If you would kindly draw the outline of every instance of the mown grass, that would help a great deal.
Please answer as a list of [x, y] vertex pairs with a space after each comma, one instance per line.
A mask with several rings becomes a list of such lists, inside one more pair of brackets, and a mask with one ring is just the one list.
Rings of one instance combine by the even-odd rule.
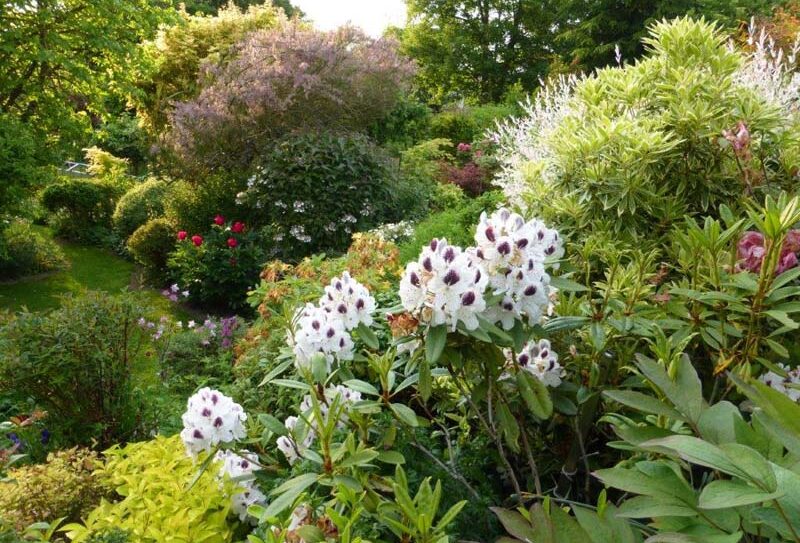
[[[32, 311], [44, 311], [58, 307], [62, 296], [72, 294], [78, 294], [87, 290], [95, 290], [116, 294], [131, 286], [136, 267], [133, 263], [104, 249], [62, 242], [61, 245], [70, 264], [69, 268], [63, 271], [31, 277], [8, 283], [0, 284], [0, 310], [4, 309], [16, 312], [25, 309]], [[165, 298], [158, 291], [151, 289], [142, 289], [138, 291], [143, 303], [157, 313], [170, 315], [178, 319], [190, 318], [188, 313]], [[41, 228], [40, 232], [46, 235], [53, 235], [47, 228]]]

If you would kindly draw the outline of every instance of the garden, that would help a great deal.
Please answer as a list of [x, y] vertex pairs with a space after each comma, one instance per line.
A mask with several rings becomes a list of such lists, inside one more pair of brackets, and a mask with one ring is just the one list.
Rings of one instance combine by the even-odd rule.
[[408, 23], [374, 36], [351, 24], [324, 31], [294, 3], [202, 0], [178, 4], [149, 0], [9, 0], [0, 13], [0, 409], [0, 543], [456, 543], [800, 543], [800, 3], [763, 0], [654, 2], [581, 1], [407, 0]]

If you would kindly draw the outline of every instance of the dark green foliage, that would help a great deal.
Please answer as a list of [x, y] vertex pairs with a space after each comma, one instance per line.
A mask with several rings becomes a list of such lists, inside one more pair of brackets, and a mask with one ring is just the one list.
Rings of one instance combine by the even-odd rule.
[[48, 423], [54, 443], [63, 446], [76, 444], [108, 446], [115, 442], [142, 437], [142, 420], [131, 377], [132, 366], [141, 343], [137, 320], [140, 315], [140, 307], [128, 296], [112, 297], [105, 293], [91, 291], [81, 297], [65, 297], [59, 309], [46, 313], [23, 312], [0, 330], [0, 392], [22, 401], [33, 399], [39, 407], [49, 412]]
[[117, 157], [127, 159], [133, 172], [141, 172], [145, 167], [149, 152], [149, 144], [147, 135], [135, 114], [128, 111], [124, 111], [110, 118], [103, 123], [95, 133], [96, 144]]
[[46, 147], [41, 137], [30, 125], [26, 125], [10, 115], [2, 114], [0, 118], [0, 213], [16, 209], [20, 200], [24, 197], [26, 189], [46, 179], [45, 171], [41, 168], [41, 164], [47, 157]]
[[68, 265], [63, 252], [57, 243], [51, 239], [34, 230], [29, 222], [17, 219], [6, 225], [0, 224], [0, 280], [12, 279], [23, 276], [62, 269]]
[[369, 134], [378, 144], [397, 149], [405, 149], [414, 145], [428, 137], [432, 115], [430, 108], [425, 104], [410, 97], [402, 97], [388, 116], [377, 123], [369, 129]]
[[138, 228], [151, 219], [158, 218], [164, 214], [164, 202], [167, 191], [167, 185], [163, 180], [151, 179], [135, 186], [123, 195], [118, 201], [112, 218], [115, 230], [125, 240]]
[[591, 2], [580, 0], [569, 0], [559, 4], [561, 27], [555, 38], [557, 47], [563, 50], [564, 61], [589, 71], [615, 63], [615, 46], [618, 46], [623, 59], [630, 62], [641, 56], [646, 51], [642, 39], [647, 35], [649, 26], [661, 20], [687, 15], [717, 21], [725, 30], [735, 30], [755, 15], [766, 13], [783, 2], [772, 0], [606, 0]]
[[96, 243], [102, 240], [110, 228], [116, 199], [119, 195], [119, 189], [107, 182], [81, 178], [65, 178], [46, 187], [41, 196], [42, 205], [51, 213], [50, 220], [58, 235], [70, 239]]
[[191, 183], [184, 181], [173, 182], [170, 186], [165, 201], [166, 215], [175, 225], [177, 230], [186, 230], [191, 234], [198, 233], [202, 234], [208, 229], [212, 219], [218, 214], [228, 217], [234, 216], [250, 224], [255, 224], [259, 214], [257, 210], [250, 210], [245, 206], [237, 205], [236, 198], [237, 194], [246, 189], [246, 179], [242, 176], [238, 176], [231, 174], [217, 174], [204, 177], [201, 182]]
[[150, 220], [135, 230], [128, 240], [126, 247], [136, 261], [145, 267], [146, 272], [154, 276], [165, 270], [169, 253], [174, 249], [176, 242], [176, 230], [174, 226], [167, 218], [157, 218]]
[[473, 244], [474, 227], [483, 211], [491, 212], [503, 201], [502, 194], [496, 191], [491, 191], [477, 198], [465, 200], [457, 207], [432, 214], [418, 225], [412, 238], [400, 245], [400, 261], [405, 263], [418, 257], [421, 248], [429, 243], [432, 238], [446, 238], [450, 244], [464, 247]]
[[261, 156], [245, 198], [246, 202], [259, 211], [261, 220], [275, 227], [274, 242], [280, 258], [292, 260], [314, 253], [329, 251], [344, 251], [349, 245], [352, 233], [368, 229], [403, 213], [392, 195], [389, 172], [385, 159], [377, 148], [363, 136], [320, 133], [286, 137], [276, 142]]
[[419, 63], [418, 84], [425, 96], [440, 104], [459, 97], [465, 97], [481, 101], [500, 101], [510, 86], [519, 82], [527, 89], [535, 89], [540, 78], [546, 75], [552, 56], [552, 40], [557, 2], [550, 1], [459, 0], [409, 0], [407, 4], [410, 23], [402, 32], [403, 51]]

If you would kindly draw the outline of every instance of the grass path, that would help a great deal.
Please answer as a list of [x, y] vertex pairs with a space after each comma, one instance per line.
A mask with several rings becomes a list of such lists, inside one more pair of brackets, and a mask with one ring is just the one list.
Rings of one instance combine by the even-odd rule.
[[[96, 290], [115, 294], [132, 285], [132, 281], [136, 268], [134, 264], [104, 249], [60, 242], [71, 267], [63, 271], [21, 279], [15, 282], [0, 284], [0, 310], [18, 311], [25, 308], [31, 311], [42, 311], [58, 307], [59, 297], [68, 294], [76, 294], [88, 290]], [[178, 319], [190, 318], [188, 313], [162, 296], [158, 291], [151, 289], [138, 290], [145, 303], [159, 313], [170, 315]], [[46, 235], [52, 235], [48, 229], [42, 227], [40, 232]]]

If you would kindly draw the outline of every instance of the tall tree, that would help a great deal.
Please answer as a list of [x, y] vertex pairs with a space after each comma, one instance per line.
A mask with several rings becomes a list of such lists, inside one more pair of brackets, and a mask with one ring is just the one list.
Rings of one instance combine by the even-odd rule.
[[130, 85], [131, 66], [137, 55], [139, 42], [153, 36], [157, 27], [173, 10], [153, 0], [3, 0], [0, 15], [0, 112], [7, 114], [46, 133], [50, 144], [74, 142], [102, 112], [105, 99], [112, 93]]
[[560, 5], [558, 16], [559, 23], [556, 28], [555, 45], [562, 53], [564, 60], [579, 69], [589, 70], [615, 63], [616, 47], [624, 58], [629, 60], [639, 57], [644, 51], [642, 40], [651, 24], [660, 20], [688, 15], [716, 21], [724, 28], [734, 30], [753, 16], [766, 13], [783, 2], [774, 0], [564, 0]]
[[520, 83], [527, 88], [535, 87], [539, 78], [545, 74], [554, 54], [551, 47], [551, 29], [557, 0], [407, 0], [409, 22], [402, 34], [403, 51], [416, 60], [419, 66], [418, 83], [428, 99], [442, 101], [458, 97], [495, 101], [499, 100], [512, 84]]

